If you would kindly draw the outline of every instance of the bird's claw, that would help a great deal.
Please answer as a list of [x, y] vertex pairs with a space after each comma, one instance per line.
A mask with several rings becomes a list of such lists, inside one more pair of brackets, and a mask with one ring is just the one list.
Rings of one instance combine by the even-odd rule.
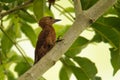
[[57, 42], [61, 42], [59, 41], [65, 40], [61, 38], [61, 35], [59, 35], [56, 41]]

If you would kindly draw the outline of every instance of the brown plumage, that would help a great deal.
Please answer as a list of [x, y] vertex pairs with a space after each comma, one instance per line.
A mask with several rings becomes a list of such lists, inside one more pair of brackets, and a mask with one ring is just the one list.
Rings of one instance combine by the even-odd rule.
[[55, 0], [48, 0], [49, 5], [49, 9], [50, 9], [52, 4], [53, 6], [55, 2]]
[[55, 45], [56, 39], [56, 34], [54, 28], [53, 29], [52, 24], [58, 21], [60, 21], [60, 19], [53, 19], [52, 17], [48, 16], [47, 17], [43, 17], [39, 22], [39, 26], [43, 29], [42, 30], [39, 35], [38, 38], [38, 39], [35, 50], [35, 60], [34, 64], [38, 62], [51, 48]]

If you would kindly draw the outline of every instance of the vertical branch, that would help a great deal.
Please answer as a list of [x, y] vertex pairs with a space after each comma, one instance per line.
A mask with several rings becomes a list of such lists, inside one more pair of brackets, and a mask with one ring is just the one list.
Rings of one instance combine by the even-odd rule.
[[76, 17], [79, 16], [82, 12], [82, 8], [80, 0], [74, 0], [75, 13]]

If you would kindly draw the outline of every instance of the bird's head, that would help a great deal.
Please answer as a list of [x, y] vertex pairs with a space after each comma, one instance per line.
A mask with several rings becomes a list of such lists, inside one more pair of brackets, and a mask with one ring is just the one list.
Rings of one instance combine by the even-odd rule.
[[53, 23], [60, 21], [60, 19], [54, 19], [53, 17], [47, 16], [48, 17], [44, 17], [40, 19], [39, 24], [42, 28], [45, 28], [47, 26], [52, 26]]

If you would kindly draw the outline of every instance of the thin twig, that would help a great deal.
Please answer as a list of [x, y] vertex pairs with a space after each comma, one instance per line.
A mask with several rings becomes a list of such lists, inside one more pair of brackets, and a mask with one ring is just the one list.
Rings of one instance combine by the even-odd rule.
[[5, 12], [1, 13], [0, 14], [0, 19], [1, 19], [5, 16], [11, 13], [24, 8], [26, 7], [34, 1], [35, 0], [29, 0], [25, 2], [21, 5], [16, 6], [16, 7], [9, 10]]
[[[64, 14], [64, 16], [68, 18], [72, 23], [73, 21], [68, 15]], [[56, 8], [59, 12], [63, 12], [56, 6], [53, 7]]]
[[66, 12], [68, 12], [66, 13], [74, 19], [74, 16], [69, 13], [69, 11], [68, 11], [64, 8], [58, 4], [55, 5], [62, 9]]
[[68, 1], [73, 5], [73, 1], [71, 0]]
[[19, 43], [20, 42], [30, 40], [28, 39], [20, 39], [22, 40], [18, 40], [15, 42]]

